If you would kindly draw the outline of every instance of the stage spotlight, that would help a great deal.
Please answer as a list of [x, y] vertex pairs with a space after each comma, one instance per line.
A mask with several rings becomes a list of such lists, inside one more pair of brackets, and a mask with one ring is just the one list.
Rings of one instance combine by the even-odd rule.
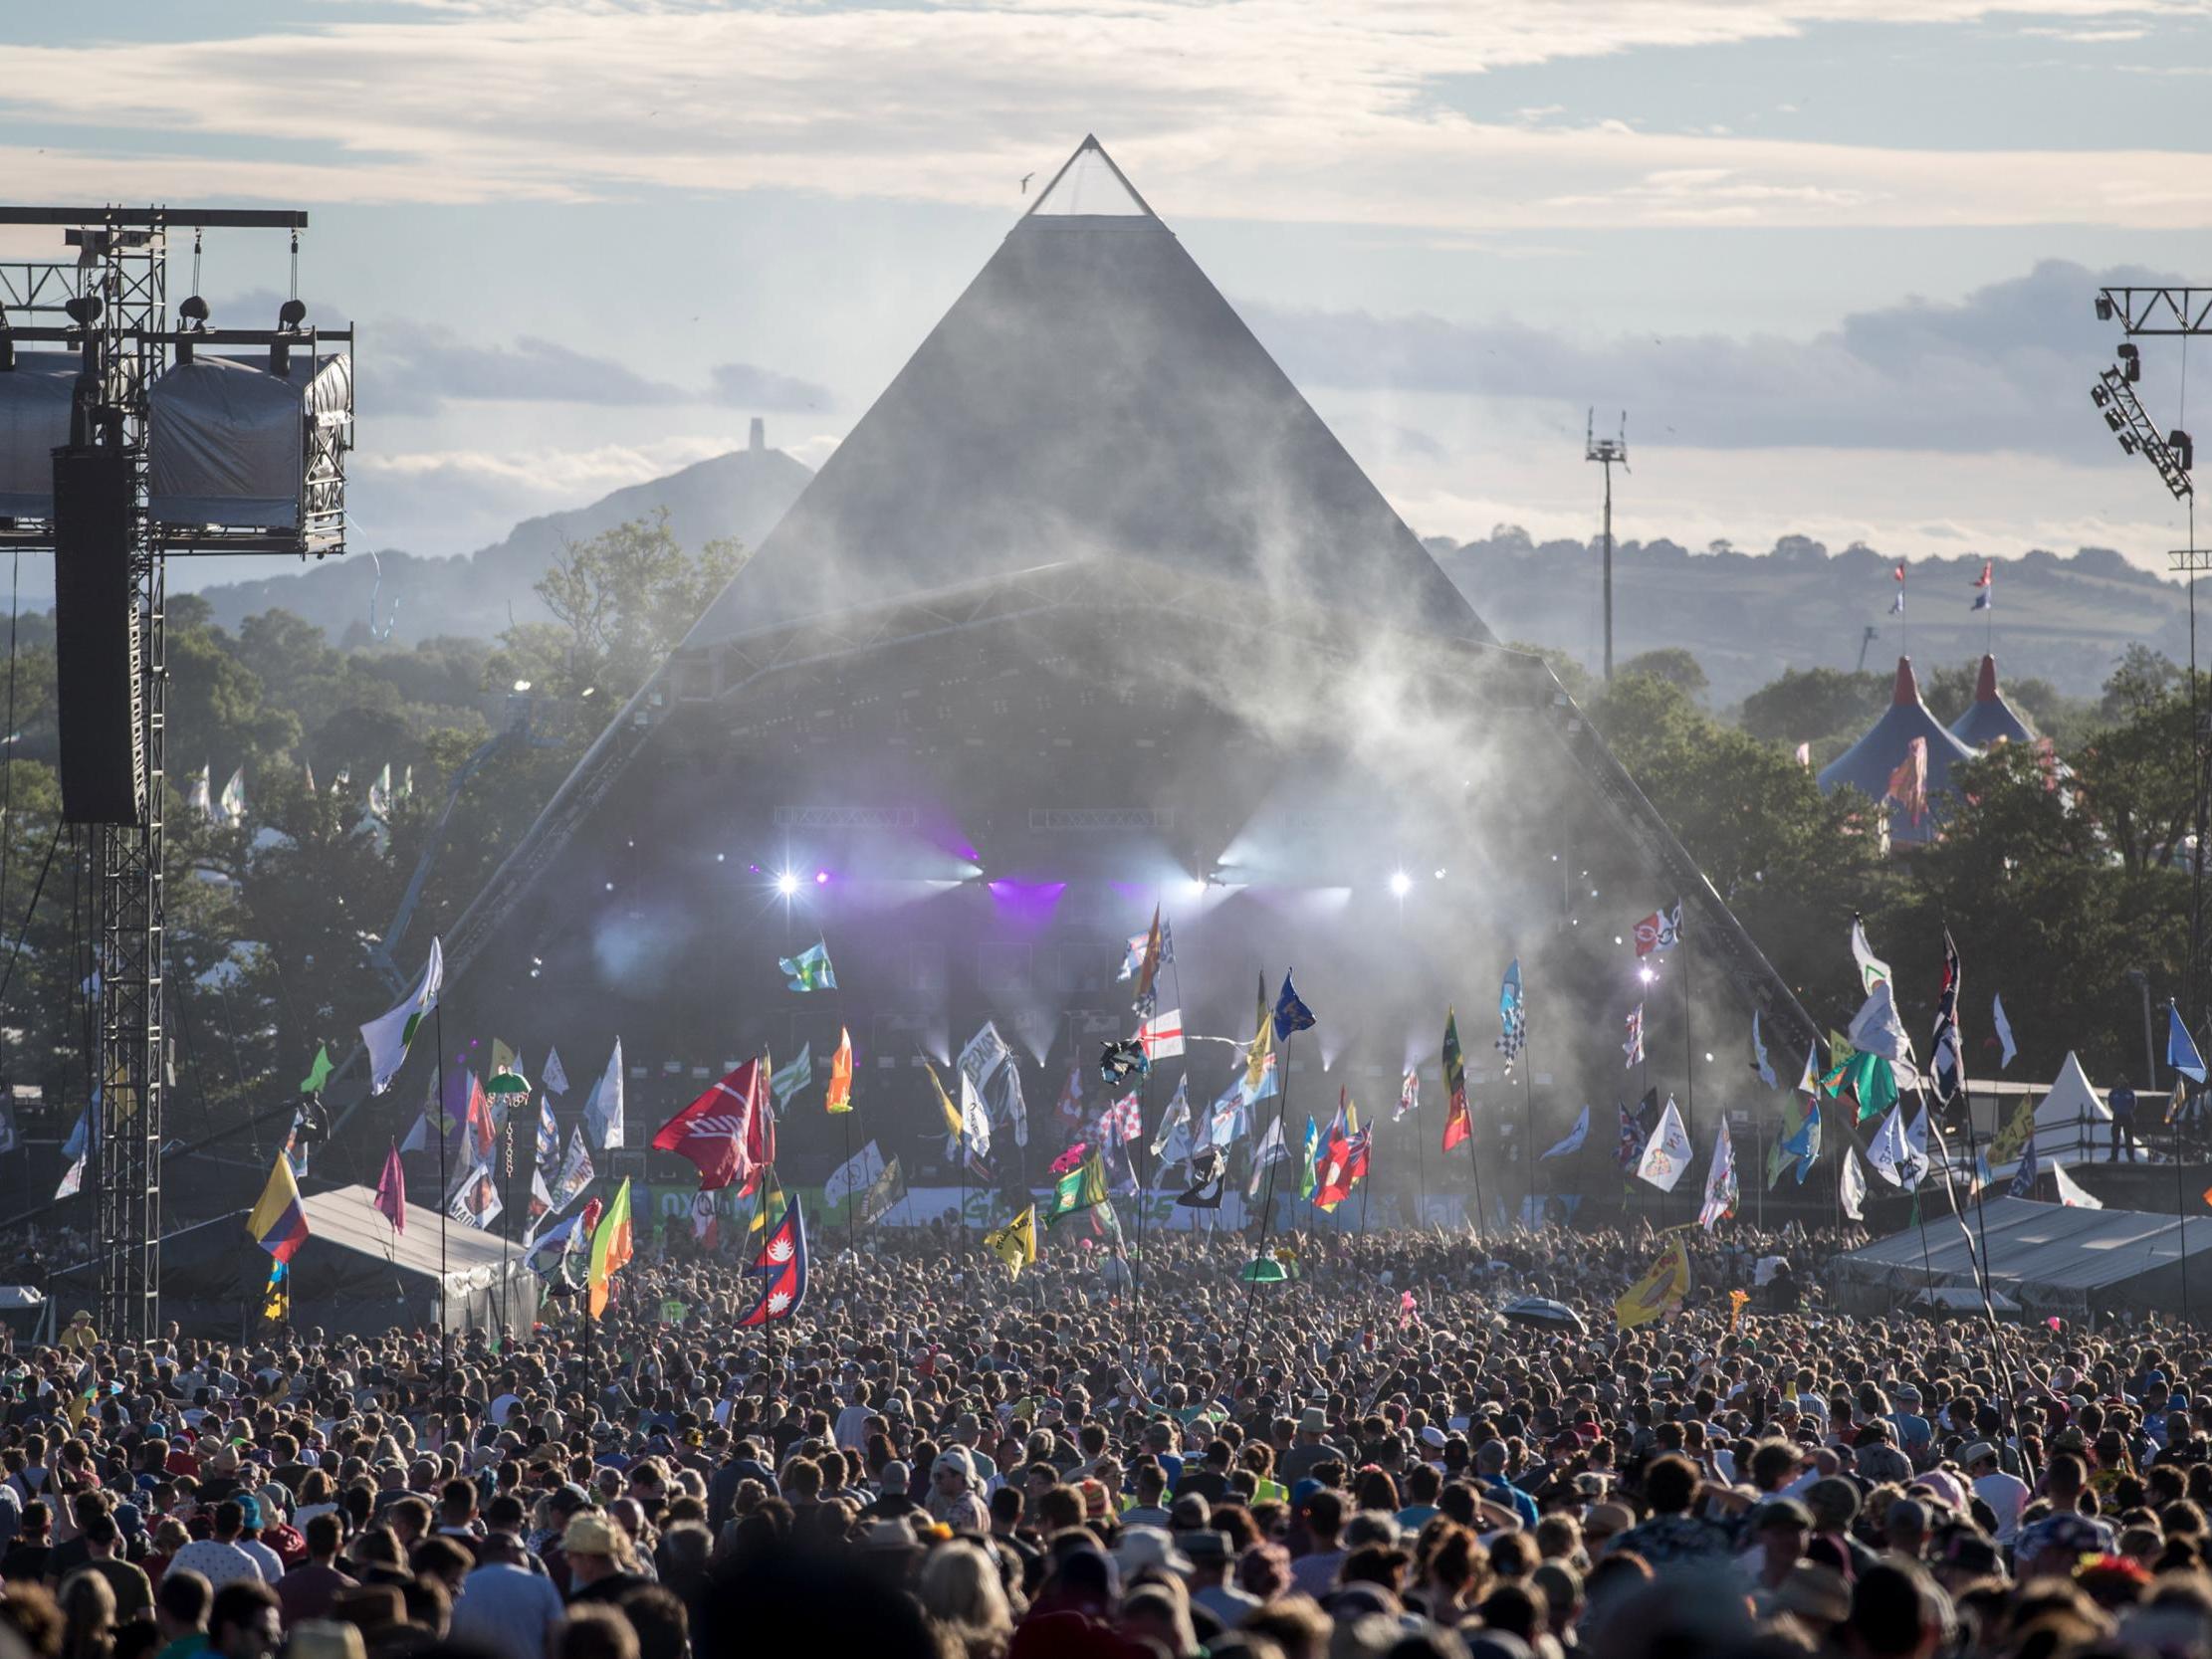
[[1638, 973], [1641, 981], [1647, 984], [1651, 983], [1655, 977], [1654, 970], [1648, 966], [1639, 966]]
[[1205, 880], [1193, 879], [1186, 884], [1185, 897], [1194, 901], [1204, 897], [1208, 884]]
[[799, 880], [795, 874], [787, 870], [776, 875], [774, 883], [776, 893], [787, 899], [795, 896], [799, 886]]
[[830, 879], [829, 873], [825, 870], [817, 870], [814, 875], [814, 881], [817, 886], [826, 885]]
[[527, 693], [533, 689], [533, 682], [527, 679], [518, 679], [513, 684], [512, 690], [517, 693]]
[[1394, 873], [1390, 879], [1390, 890], [1395, 897], [1402, 899], [1406, 897], [1412, 886], [1411, 878], [1402, 870]]
[[1434, 879], [1440, 881], [1446, 877], [1446, 869], [1438, 867], [1434, 873]]

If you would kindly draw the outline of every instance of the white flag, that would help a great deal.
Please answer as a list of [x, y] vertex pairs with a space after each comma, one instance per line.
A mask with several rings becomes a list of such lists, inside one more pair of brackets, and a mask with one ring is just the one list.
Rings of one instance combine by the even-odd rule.
[[987, 1020], [961, 1052], [959, 1059], [960, 1069], [980, 1089], [1009, 1057], [1010, 1050], [992, 1021]]
[[1149, 1061], [1155, 1061], [1182, 1056], [1186, 1053], [1185, 1036], [1180, 1008], [1160, 1014], [1141, 1023], [1137, 1038]]
[[220, 801], [220, 812], [223, 821], [234, 826], [242, 823], [245, 817], [246, 805], [242, 765], [233, 772], [223, 789]]
[[2001, 995], [1993, 996], [1992, 1025], [2001, 1045], [2001, 1068], [2008, 1067], [2018, 1052], [2011, 1026], [2002, 1005]]
[[584, 1120], [593, 1142], [603, 1151], [623, 1146], [624, 1103], [621, 1039], [617, 1037], [604, 1073], [595, 1085], [584, 1111]]
[[1664, 1191], [1671, 1191], [1692, 1159], [1693, 1151], [1674, 1100], [1669, 1097], [1659, 1123], [1650, 1137], [1639, 1163], [1638, 1176]]
[[55, 1194], [56, 1201], [77, 1194], [82, 1188], [87, 1165], [87, 1155], [79, 1155], [65, 1172]]
[[422, 1021], [435, 1009], [442, 986], [443, 963], [441, 941], [433, 936], [424, 970], [411, 993], [393, 1009], [360, 1027], [369, 1058], [371, 1095], [379, 1095], [386, 1091], [403, 1062]]
[[1590, 1130], [1591, 1108], [1585, 1103], [1570, 1134], [1542, 1154], [1543, 1159], [1569, 1155], [1582, 1148]]
[[191, 777], [188, 798], [188, 808], [197, 811], [203, 820], [211, 823], [217, 821], [212, 795], [210, 765], [203, 764], [201, 771]]
[[501, 1215], [504, 1206], [491, 1165], [486, 1163], [477, 1165], [464, 1174], [448, 1206], [448, 1212], [452, 1219], [466, 1223], [480, 1230], [488, 1230]]
[[849, 1201], [853, 1195], [871, 1187], [884, 1173], [885, 1165], [877, 1143], [871, 1140], [852, 1157], [835, 1169], [823, 1185], [823, 1206], [833, 1208]]
[[541, 1087], [547, 1092], [555, 1096], [565, 1095], [569, 1085], [555, 1049], [550, 1048], [540, 1078]]
[[1162, 1157], [1177, 1131], [1187, 1129], [1191, 1121], [1191, 1109], [1188, 1093], [1189, 1080], [1187, 1072], [1181, 1079], [1150, 1147], [1153, 1156]]
[[1902, 1116], [1903, 1102], [1892, 1105], [1870, 1148], [1869, 1159], [1876, 1171], [1891, 1184], [1908, 1191], [1915, 1190], [1927, 1167], [1926, 1146], [1926, 1114], [1922, 1110], [1908, 1127]]
[[990, 1118], [968, 1072], [964, 1068], [961, 1073], [961, 1107], [963, 1123], [963, 1134], [970, 1157], [987, 1157], [993, 1141]]
[[1699, 1225], [1708, 1231], [1715, 1229], [1720, 1220], [1733, 1211], [1738, 1198], [1738, 1184], [1728, 1126], [1724, 1116], [1716, 1133], [1714, 1146], [1698, 1219]]
[[1860, 1165], [1857, 1152], [1847, 1144], [1839, 1173], [1840, 1196], [1843, 1213], [1850, 1219], [1863, 1221], [1868, 1185], [1866, 1176]]
[[403, 1153], [429, 1150], [432, 1146], [429, 1111], [420, 1112], [408, 1135], [397, 1149]]
[[1247, 1197], [1256, 1196], [1260, 1186], [1262, 1171], [1271, 1164], [1287, 1157], [1287, 1148], [1284, 1141], [1281, 1120], [1279, 1115], [1268, 1127], [1254, 1153], [1247, 1185]]
[[1874, 954], [1864, 928], [1863, 920], [1855, 916], [1851, 932], [1851, 948], [1863, 980], [1863, 989], [1871, 994], [1877, 985], [1890, 980], [1891, 974], [1888, 965]]
[[2063, 1206], [2102, 1209], [2102, 1202], [2088, 1192], [2069, 1174], [2060, 1160], [2054, 1156], [2051, 1162], [2057, 1194]]

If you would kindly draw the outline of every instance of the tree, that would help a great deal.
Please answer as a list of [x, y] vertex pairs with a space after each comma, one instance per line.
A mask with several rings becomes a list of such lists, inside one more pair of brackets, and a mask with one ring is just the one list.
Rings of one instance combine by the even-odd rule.
[[1709, 687], [1709, 680], [1702, 666], [1691, 652], [1681, 648], [1665, 648], [1640, 653], [1621, 666], [1620, 675], [1654, 678], [1674, 685], [1693, 697], [1702, 694]]
[[[535, 588], [566, 634], [567, 651], [561, 663], [544, 662], [543, 673], [558, 676], [571, 691], [590, 686], [617, 705], [637, 690], [746, 560], [745, 548], [733, 538], [710, 540], [695, 554], [687, 554], [669, 529], [665, 508], [652, 518], [627, 521], [580, 543], [568, 543]], [[528, 634], [523, 642], [543, 648], [542, 637]]]
[[1790, 670], [1745, 700], [1741, 716], [1742, 728], [1752, 736], [1793, 745], [1846, 733], [1855, 737], [1876, 719], [1887, 701], [1893, 684], [1890, 676], [1818, 668], [1806, 671]]

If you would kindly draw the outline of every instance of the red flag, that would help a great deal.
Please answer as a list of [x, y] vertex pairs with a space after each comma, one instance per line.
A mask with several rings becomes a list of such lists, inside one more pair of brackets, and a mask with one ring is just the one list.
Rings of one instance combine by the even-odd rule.
[[373, 1198], [373, 1207], [388, 1220], [396, 1234], [403, 1233], [405, 1222], [405, 1190], [403, 1169], [395, 1141], [390, 1146]]
[[[753, 1177], [750, 1147], [758, 1143], [756, 1121], [767, 1097], [767, 1066], [758, 1058], [745, 1063], [709, 1088], [662, 1127], [651, 1142], [655, 1148], [672, 1151], [694, 1163], [700, 1170], [700, 1190], [713, 1190]], [[773, 1128], [768, 1132], [773, 1146]]]
[[[751, 1196], [758, 1188], [764, 1173], [776, 1162], [776, 1132], [773, 1088], [760, 1094], [757, 1108], [746, 1130], [745, 1148], [748, 1167], [742, 1179], [742, 1195]], [[766, 1077], [771, 1070], [771, 1063], [764, 1058], [761, 1071]]]
[[790, 1317], [802, 1303], [806, 1286], [807, 1258], [802, 1213], [796, 1198], [787, 1202], [783, 1217], [767, 1236], [753, 1271], [767, 1281], [755, 1309], [737, 1322], [742, 1327], [752, 1327]]
[[1972, 585], [1976, 588], [1981, 589], [1989, 588], [1992, 584], [1993, 576], [1993, 561], [1985, 561], [1979, 576]]

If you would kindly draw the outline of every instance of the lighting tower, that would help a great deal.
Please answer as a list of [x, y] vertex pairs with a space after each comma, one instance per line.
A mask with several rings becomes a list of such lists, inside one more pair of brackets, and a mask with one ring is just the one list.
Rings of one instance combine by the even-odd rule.
[[1611, 480], [1612, 465], [1619, 464], [1628, 472], [1628, 454], [1625, 435], [1626, 415], [1622, 412], [1618, 437], [1601, 440], [1594, 437], [1594, 407], [1586, 424], [1586, 461], [1603, 465], [1605, 478], [1603, 539], [1604, 676], [1610, 684], [1614, 676], [1614, 623], [1613, 578], [1614, 543], [1612, 521], [1613, 496]]
[[[77, 355], [67, 446], [56, 449], [53, 517], [0, 518], [0, 546], [57, 552], [57, 630], [76, 628], [116, 668], [111, 710], [82, 707], [63, 711], [64, 819], [88, 831], [98, 998], [91, 1026], [88, 1184], [98, 1194], [98, 1329], [109, 1342], [144, 1342], [159, 1334], [161, 1187], [166, 1033], [164, 1004], [165, 566], [169, 553], [253, 551], [321, 556], [343, 551], [344, 456], [352, 438], [349, 380], [344, 405], [304, 418], [295, 525], [158, 522], [148, 493], [149, 418], [155, 382], [196, 348], [260, 347], [273, 365], [336, 340], [350, 348], [351, 331], [304, 327], [305, 309], [289, 300], [273, 329], [206, 328], [207, 308], [187, 299], [172, 332], [166, 297], [169, 232], [215, 229], [289, 230], [295, 264], [307, 213], [287, 210], [0, 206], [0, 225], [60, 228], [75, 256], [66, 261], [0, 263], [0, 358], [14, 364], [16, 346], [47, 344]], [[124, 612], [87, 615], [90, 592]], [[109, 740], [94, 745], [84, 733], [110, 728]]]
[[2190, 337], [2212, 334], [2212, 287], [2103, 287], [2094, 301], [2097, 320], [2119, 323], [2127, 340], [2116, 348], [2114, 364], [2101, 372], [2090, 395], [2123, 452], [2144, 456], [2171, 495], [2188, 510], [2191, 545], [2169, 552], [2169, 569], [2186, 577], [2190, 650], [2189, 670], [2196, 787], [2194, 805], [2195, 848], [2191, 863], [2190, 946], [2184, 969], [2182, 1001], [2193, 1029], [2203, 1015], [2195, 1000], [2203, 963], [2204, 885], [2208, 800], [2212, 795], [2212, 751], [2198, 689], [2195, 597], [2198, 576], [2212, 570], [2212, 549], [2194, 545], [2193, 441], [2187, 432], [2177, 428], [2161, 439], [2133, 390], [2143, 372], [2137, 337], [2167, 336]]

